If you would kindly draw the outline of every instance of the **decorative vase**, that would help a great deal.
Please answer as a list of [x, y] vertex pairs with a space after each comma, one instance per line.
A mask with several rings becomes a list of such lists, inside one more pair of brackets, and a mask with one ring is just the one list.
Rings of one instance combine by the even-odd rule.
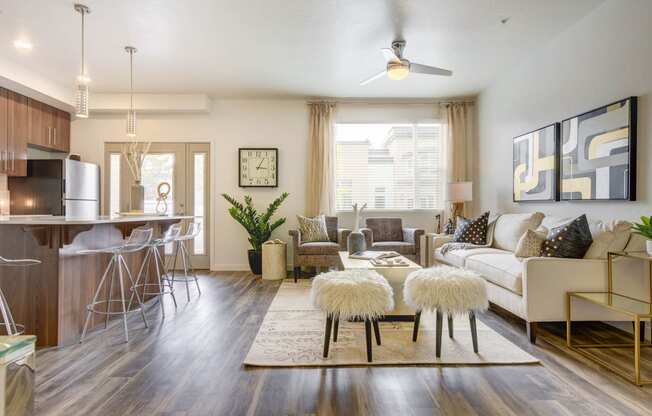
[[349, 234], [347, 238], [347, 243], [348, 253], [351, 254], [356, 252], [365, 251], [366, 249], [366, 242], [365, 237], [363, 233], [359, 231], [354, 231]]
[[647, 240], [646, 243], [646, 250], [648, 255], [651, 256], [652, 256], [652, 240]]
[[251, 249], [248, 252], [248, 260], [250, 268], [253, 274], [259, 275], [262, 274], [262, 253]]
[[131, 185], [130, 200], [130, 210], [133, 212], [144, 212], [144, 187], [141, 182], [137, 180]]

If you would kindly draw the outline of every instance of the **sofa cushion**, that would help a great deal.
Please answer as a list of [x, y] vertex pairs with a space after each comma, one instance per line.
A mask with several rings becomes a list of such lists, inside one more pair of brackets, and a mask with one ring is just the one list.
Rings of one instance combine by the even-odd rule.
[[593, 238], [593, 242], [583, 258], [590, 259], [607, 259], [607, 252], [616, 252], [624, 250], [631, 236], [631, 223], [624, 221], [612, 221], [608, 222], [598, 221], [589, 222], [589, 227]]
[[514, 252], [516, 249], [520, 238], [524, 235], [527, 230], [536, 230], [541, 224], [545, 214], [536, 211], [535, 213], [515, 214], [502, 214], [496, 221], [493, 236], [493, 247]]
[[412, 255], [416, 254], [416, 249], [415, 244], [407, 242], [399, 241], [384, 241], [380, 242], [374, 242], [372, 245], [371, 250], [380, 251], [395, 251], [401, 254], [408, 254]]
[[528, 228], [519, 241], [516, 249], [514, 255], [519, 258], [540, 257], [542, 245], [547, 236], [547, 231], [538, 231], [543, 227], [541, 227], [535, 231]]
[[464, 267], [466, 260], [471, 256], [482, 254], [488, 254], [492, 253], [497, 254], [508, 254], [509, 252], [493, 248], [480, 248], [466, 249], [450, 250], [445, 253], [447, 254], [442, 254], [440, 247], [439, 249], [435, 250], [435, 259], [441, 262], [458, 267]]
[[495, 284], [522, 296], [522, 283], [523, 263], [516, 258], [512, 253], [506, 252], [502, 253], [480, 254], [469, 257], [466, 262], [465, 267], [478, 273], [487, 280]]
[[338, 251], [340, 251], [340, 246], [336, 243], [328, 241], [329, 242], [310, 242], [299, 244], [298, 251], [300, 255], [338, 255]]
[[403, 241], [403, 230], [401, 218], [366, 218], [366, 227], [372, 230], [373, 235], [372, 236], [374, 242], [396, 241]]

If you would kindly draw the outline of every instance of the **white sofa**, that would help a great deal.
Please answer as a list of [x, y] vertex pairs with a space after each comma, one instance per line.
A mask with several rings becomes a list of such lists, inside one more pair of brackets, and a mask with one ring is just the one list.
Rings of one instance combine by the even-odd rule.
[[[584, 259], [546, 258], [542, 257], [518, 258], [514, 255], [519, 238], [528, 229], [549, 230], [570, 220], [557, 217], [547, 217], [540, 213], [525, 214], [502, 214], [490, 223], [488, 240], [492, 241], [491, 247], [462, 250], [451, 250], [442, 255], [441, 246], [453, 238], [438, 234], [425, 234], [425, 267], [441, 263], [477, 271], [487, 282], [489, 301], [525, 320], [529, 339], [533, 344], [536, 339], [536, 323], [541, 322], [566, 321], [566, 292], [571, 291], [607, 291], [607, 264], [606, 255], [607, 251], [640, 250], [640, 241], [635, 244], [627, 222], [615, 222], [589, 221], [594, 241]], [[614, 283], [616, 291], [645, 299], [650, 296], [642, 296], [641, 293], [650, 293], [648, 280], [642, 262], [625, 259], [614, 260]], [[573, 320], [610, 321], [627, 321], [627, 317], [586, 302], [573, 303]]]

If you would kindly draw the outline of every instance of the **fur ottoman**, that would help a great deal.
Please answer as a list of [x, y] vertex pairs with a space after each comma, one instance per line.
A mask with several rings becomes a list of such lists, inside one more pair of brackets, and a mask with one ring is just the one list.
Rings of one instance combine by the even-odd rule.
[[473, 345], [474, 352], [478, 353], [476, 321], [475, 313], [486, 310], [488, 306], [486, 287], [485, 281], [475, 272], [459, 268], [442, 265], [413, 272], [407, 277], [404, 287], [404, 296], [405, 302], [416, 310], [415, 321], [413, 332], [413, 343], [417, 340], [421, 311], [426, 310], [436, 312], [436, 356], [440, 357], [441, 351], [442, 320], [445, 313], [448, 317], [449, 336], [453, 338], [453, 314], [468, 314], [472, 333]]
[[378, 319], [394, 308], [393, 291], [386, 279], [376, 272], [371, 270], [347, 270], [345, 271], [334, 271], [320, 274], [313, 279], [311, 290], [311, 300], [314, 306], [326, 313], [326, 322], [324, 348], [323, 356], [327, 358], [332, 328], [333, 334], [333, 342], [337, 342], [337, 335], [340, 318], [347, 320], [356, 319], [364, 321], [366, 335], [367, 357], [368, 362], [372, 362], [371, 327], [373, 327], [377, 344], [381, 344]]

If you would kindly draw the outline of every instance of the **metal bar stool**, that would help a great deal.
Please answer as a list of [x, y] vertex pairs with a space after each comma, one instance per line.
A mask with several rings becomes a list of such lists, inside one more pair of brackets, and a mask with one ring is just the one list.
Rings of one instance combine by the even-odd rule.
[[[153, 232], [152, 228], [142, 229], [136, 229], [133, 230], [130, 236], [125, 243], [119, 246], [105, 248], [93, 250], [82, 250], [77, 254], [94, 254], [103, 253], [112, 255], [111, 259], [97, 287], [92, 303], [87, 305], [87, 314], [82, 334], [80, 340], [80, 344], [84, 340], [92, 314], [98, 314], [105, 315], [105, 329], [108, 325], [108, 320], [111, 315], [122, 315], [125, 337], [125, 341], [129, 342], [127, 320], [128, 311], [125, 297], [124, 274], [126, 274], [132, 286], [134, 285], [134, 280], [124, 259], [123, 255], [129, 253], [134, 253], [145, 249], [148, 245], [152, 238]], [[140, 307], [133, 309], [141, 312], [142, 318], [146, 327], [148, 327], [144, 311], [144, 306], [141, 298], [137, 291], [134, 292]], [[113, 286], [116, 274], [120, 285], [120, 299], [112, 299]], [[107, 294], [106, 299], [99, 299], [109, 273], [111, 276], [107, 288]], [[122, 304], [122, 310], [115, 312], [111, 310], [111, 304], [116, 302]], [[100, 310], [98, 305], [105, 305], [105, 310]]]
[[[127, 310], [131, 310], [132, 303], [137, 290], [142, 290], [141, 296], [143, 299], [147, 296], [157, 296], [163, 317], [165, 317], [165, 312], [163, 304], [163, 295], [167, 294], [171, 295], [173, 301], [176, 309], [177, 304], [174, 292], [174, 286], [169, 276], [160, 252], [160, 248], [170, 243], [174, 242], [181, 232], [181, 225], [178, 223], [170, 226], [162, 238], [151, 240], [147, 245], [147, 252], [142, 264], [134, 286], [131, 288], [132, 292]], [[150, 272], [149, 271], [153, 261], [157, 279], [155, 283], [149, 283]]]
[[[23, 324], [16, 324], [5, 296], [0, 288], [0, 312], [2, 316], [2, 322], [0, 322], [0, 326], [5, 328], [6, 335], [13, 336], [23, 334], [25, 329]], [[19, 267], [23, 268], [35, 265], [41, 264], [41, 261], [33, 259], [6, 259], [0, 256], [0, 267]]]
[[[197, 287], [199, 295], [201, 292], [197, 276], [191, 263], [190, 256], [186, 243], [187, 241], [194, 240], [201, 231], [200, 224], [196, 222], [193, 222], [188, 224], [185, 234], [178, 235], [175, 240], [176, 244], [174, 259], [172, 267], [172, 283], [177, 282], [185, 282], [187, 295], [187, 301], [190, 301], [190, 296], [189, 285], [190, 281], [194, 281]], [[182, 277], [175, 274], [179, 253], [181, 255], [184, 273]]]

